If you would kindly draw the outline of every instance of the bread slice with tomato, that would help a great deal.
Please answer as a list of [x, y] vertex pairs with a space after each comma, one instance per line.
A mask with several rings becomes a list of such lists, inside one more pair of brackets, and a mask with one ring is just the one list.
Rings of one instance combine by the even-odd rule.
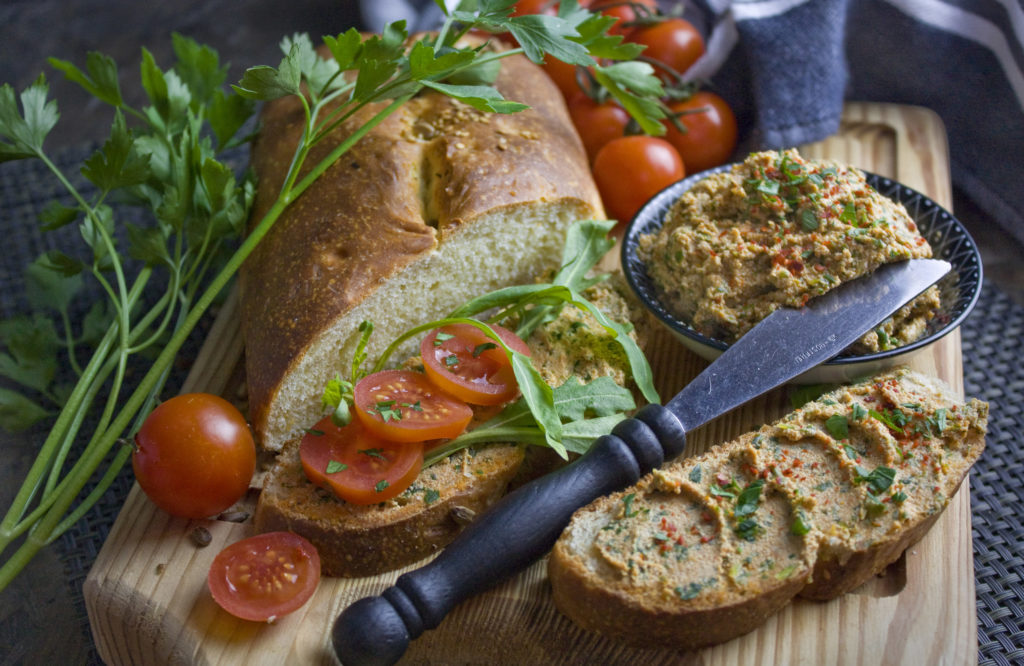
[[[326, 416], [301, 436], [288, 441], [265, 478], [254, 519], [257, 531], [292, 531], [305, 537], [319, 549], [323, 575], [351, 577], [373, 575], [411, 564], [446, 546], [470, 522], [514, 486], [548, 470], [562, 461], [550, 449], [483, 440], [421, 468], [424, 447], [429, 458], [433, 446], [443, 446], [448, 439], [429, 441], [425, 447], [389, 441], [388, 423], [394, 423], [395, 415], [383, 416], [382, 410], [400, 410], [402, 420], [445, 421], [451, 406], [438, 405], [429, 391], [403, 399], [373, 402], [373, 387], [389, 377], [419, 377], [428, 384], [422, 355], [412, 359], [404, 370], [380, 373], [385, 379], [370, 383], [370, 401], [361, 400], [356, 386], [355, 420], [341, 430]], [[599, 381], [628, 384], [630, 365], [611, 334], [587, 313], [567, 305], [557, 316], [535, 329], [524, 345], [537, 372], [551, 386]], [[614, 321], [625, 324], [640, 313], [628, 303], [625, 285], [614, 281], [597, 285], [584, 292], [588, 300]], [[502, 411], [515, 392], [504, 396], [502, 403], [472, 406], [470, 433]], [[422, 349], [440, 349], [437, 330], [424, 334]], [[330, 438], [338, 438], [329, 455], [317, 458], [309, 452], [326, 446]], [[634, 342], [643, 338], [643, 325], [629, 333]], [[411, 462], [414, 474], [411, 482], [402, 472]], [[376, 433], [363, 425], [362, 419], [375, 423]], [[494, 350], [475, 347], [479, 357]], [[448, 351], [437, 353], [442, 365]]]

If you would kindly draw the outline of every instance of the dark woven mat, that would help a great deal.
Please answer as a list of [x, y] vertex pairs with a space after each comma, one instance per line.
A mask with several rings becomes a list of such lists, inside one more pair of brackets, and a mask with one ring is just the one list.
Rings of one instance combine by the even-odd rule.
[[[1024, 308], [993, 286], [985, 284], [976, 309], [963, 326], [962, 335], [966, 394], [991, 403], [991, 418], [986, 452], [971, 472], [971, 486], [978, 623], [979, 661], [981, 665], [1024, 663], [1024, 559], [1017, 545], [1024, 539], [1024, 451], [1020, 435], [1024, 430], [1024, 367], [1019, 346], [1024, 339]], [[25, 162], [0, 164], [0, 224], [5, 236], [4, 250], [0, 254], [0, 317], [6, 318], [26, 308], [22, 295], [21, 269], [38, 254], [61, 240], [60, 234], [43, 236], [38, 232], [35, 220], [45, 202], [62, 194], [40, 163]], [[126, 468], [100, 502], [55, 544], [83, 635], [90, 635], [82, 592], [83, 582], [131, 486], [131, 472]], [[205, 333], [206, 325], [194, 334], [168, 384], [168, 393], [180, 386]], [[63, 152], [58, 162], [68, 171], [89, 153], [85, 149]], [[85, 661], [100, 663], [94, 647]], [[50, 631], [55, 628], [35, 627], [35, 631]]]

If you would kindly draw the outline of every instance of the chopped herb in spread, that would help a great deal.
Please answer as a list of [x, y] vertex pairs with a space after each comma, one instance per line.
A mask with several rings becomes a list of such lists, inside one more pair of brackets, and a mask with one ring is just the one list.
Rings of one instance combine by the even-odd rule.
[[330, 460], [327, 465], [325, 470], [327, 474], [334, 474], [348, 469], [348, 465], [335, 460]]

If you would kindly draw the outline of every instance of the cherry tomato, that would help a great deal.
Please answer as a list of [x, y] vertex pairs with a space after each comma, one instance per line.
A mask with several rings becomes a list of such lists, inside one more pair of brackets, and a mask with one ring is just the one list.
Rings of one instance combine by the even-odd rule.
[[215, 601], [228, 612], [241, 619], [270, 622], [301, 607], [313, 596], [320, 579], [320, 557], [314, 546], [302, 537], [290, 532], [269, 532], [241, 540], [228, 546], [215, 557], [208, 574], [208, 586]]
[[518, 16], [535, 14], [550, 15], [556, 15], [558, 10], [558, 4], [557, 0], [520, 0], [514, 4], [511, 16]]
[[665, 64], [681, 75], [705, 53], [705, 43], [700, 33], [690, 22], [680, 18], [671, 18], [647, 27], [640, 28], [630, 34], [629, 40], [647, 46], [642, 55]]
[[402, 443], [385, 440], [373, 435], [357, 418], [339, 429], [329, 416], [316, 424], [303, 438], [300, 444], [300, 459], [307, 477], [312, 483], [329, 489], [340, 498], [353, 504], [368, 505], [388, 500], [398, 495], [411, 485], [418, 475], [423, 463], [423, 445], [419, 443]]
[[550, 55], [545, 55], [545, 61], [541, 67], [558, 88], [562, 94], [563, 98], [568, 99], [581, 92], [576, 76], [576, 66], [564, 62]]
[[681, 133], [669, 122], [665, 122], [667, 132], [664, 138], [675, 146], [683, 160], [686, 170], [692, 174], [725, 163], [731, 155], [737, 144], [737, 124], [734, 114], [726, 101], [716, 94], [708, 91], [699, 91], [690, 99], [670, 104], [669, 107], [673, 113], [681, 113], [679, 119], [688, 131]]
[[610, 101], [599, 104], [580, 92], [571, 102], [569, 106], [570, 115], [583, 143], [589, 158], [592, 163], [601, 147], [613, 139], [623, 136], [631, 116], [615, 101]]
[[366, 376], [355, 385], [354, 400], [357, 416], [370, 432], [381, 438], [397, 442], [421, 442], [425, 440], [454, 437], [461, 433], [472, 418], [472, 409], [462, 401], [447, 394], [421, 373], [401, 370], [388, 370]]
[[135, 475], [141, 488], [158, 507], [173, 515], [186, 518], [204, 518], [220, 513], [242, 498], [248, 488], [255, 469], [255, 447], [252, 435], [242, 414], [230, 403], [214, 394], [195, 393], [176, 396], [162, 403], [148, 416], [136, 436], [132, 462]]
[[681, 179], [685, 174], [683, 162], [672, 145], [663, 139], [642, 135], [613, 139], [598, 152], [593, 165], [594, 177], [606, 209], [611, 217], [624, 223], [631, 219], [647, 200], [666, 186]]
[[[514, 398], [518, 392], [518, 387], [511, 364], [504, 350], [478, 328], [470, 324], [454, 324], [432, 331], [421, 343], [420, 350], [426, 372], [431, 381], [442, 389], [472, 404], [493, 405], [504, 403]], [[529, 356], [529, 350], [525, 343], [512, 332], [497, 325], [491, 325], [495, 332], [509, 348]]]
[[[649, 9], [651, 14], [657, 13], [658, 8], [656, 0], [598, 0], [590, 5], [590, 11], [600, 11], [603, 15], [615, 17], [618, 21], [608, 30], [608, 34], [616, 34], [626, 36], [632, 33], [635, 27], [624, 25], [637, 20], [638, 16], [636, 6], [641, 5]], [[646, 14], [639, 14], [645, 17]]]

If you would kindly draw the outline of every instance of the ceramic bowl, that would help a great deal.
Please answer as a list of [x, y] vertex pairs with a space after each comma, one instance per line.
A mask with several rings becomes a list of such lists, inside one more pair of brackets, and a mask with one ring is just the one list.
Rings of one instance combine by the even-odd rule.
[[[948, 211], [926, 196], [893, 180], [865, 171], [868, 183], [884, 196], [902, 203], [933, 249], [933, 256], [950, 262], [953, 270], [940, 281], [941, 309], [922, 338], [894, 349], [863, 355], [840, 355], [797, 377], [795, 383], [821, 383], [844, 382], [870, 375], [889, 367], [908, 362], [914, 355], [957, 328], [976, 305], [982, 282], [982, 263], [976, 244], [962, 224]], [[703, 335], [669, 312], [659, 299], [659, 294], [637, 253], [639, 237], [659, 230], [671, 205], [700, 180], [712, 174], [728, 170], [734, 165], [728, 164], [688, 177], [664, 189], [645, 204], [627, 226], [621, 246], [623, 271], [631, 287], [643, 304], [691, 350], [706, 360], [714, 360], [728, 347], [727, 343]]]

